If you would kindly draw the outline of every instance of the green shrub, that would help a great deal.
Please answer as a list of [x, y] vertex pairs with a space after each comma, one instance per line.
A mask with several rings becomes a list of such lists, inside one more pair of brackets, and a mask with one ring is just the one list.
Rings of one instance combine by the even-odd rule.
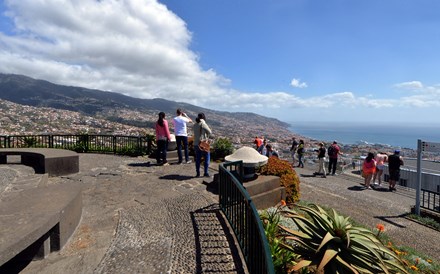
[[286, 203], [295, 203], [299, 201], [300, 196], [299, 183], [300, 183], [299, 178], [291, 165], [288, 161], [280, 159], [276, 157], [271, 157], [268, 159], [268, 163], [260, 168], [260, 174], [265, 175], [272, 175], [280, 177], [280, 185], [284, 186], [286, 190]]
[[36, 147], [37, 143], [37, 139], [36, 138], [31, 136], [32, 137], [24, 137], [23, 141], [24, 145], [24, 147], [28, 148], [35, 147]]
[[212, 145], [212, 155], [214, 160], [224, 160], [225, 156], [232, 154], [234, 150], [234, 148], [231, 141], [227, 138], [217, 138]]
[[283, 248], [282, 243], [282, 239], [279, 235], [279, 225], [282, 217], [279, 213], [280, 207], [274, 208], [273, 207], [260, 212], [260, 217], [262, 221], [265, 234], [268, 240], [270, 250], [276, 274], [277, 273], [288, 273], [288, 269], [292, 266], [292, 262], [294, 262], [298, 257], [290, 249]]

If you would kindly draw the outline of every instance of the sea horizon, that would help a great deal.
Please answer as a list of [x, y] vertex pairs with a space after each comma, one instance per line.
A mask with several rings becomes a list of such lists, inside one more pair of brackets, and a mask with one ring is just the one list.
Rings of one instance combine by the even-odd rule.
[[293, 122], [288, 122], [290, 131], [308, 138], [320, 141], [329, 142], [336, 140], [340, 143], [349, 145], [356, 144], [377, 144], [395, 147], [417, 149], [417, 143], [418, 139], [430, 142], [440, 142], [440, 126], [435, 124], [426, 124], [408, 123], [404, 124], [394, 123], [368, 123], [362, 122], [358, 123], [350, 122], [330, 122], [297, 121]]

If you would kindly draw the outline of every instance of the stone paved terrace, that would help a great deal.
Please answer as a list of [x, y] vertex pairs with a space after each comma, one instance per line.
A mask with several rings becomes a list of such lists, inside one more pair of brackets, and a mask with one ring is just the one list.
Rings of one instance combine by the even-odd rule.
[[[45, 184], [80, 184], [83, 188], [83, 215], [79, 226], [70, 240], [61, 251], [52, 253], [44, 260], [31, 262], [20, 273], [205, 273], [209, 272], [226, 273], [245, 273], [236, 248], [228, 232], [227, 226], [220, 216], [217, 207], [217, 196], [206, 188], [210, 179], [192, 177], [195, 173], [193, 164], [160, 167], [145, 164], [152, 159], [123, 157], [110, 155], [80, 154], [80, 173], [68, 176], [44, 178]], [[301, 187], [302, 199], [315, 202], [335, 209], [372, 228], [378, 223], [385, 223], [386, 231], [396, 243], [415, 248], [430, 256], [436, 261], [440, 261], [440, 247], [434, 239], [438, 239], [440, 233], [404, 218], [410, 206], [414, 204], [414, 192], [399, 187], [397, 193], [375, 190], [361, 190], [361, 177], [349, 175], [329, 176], [325, 179], [311, 176], [315, 167], [306, 165], [305, 169], [296, 169], [301, 178]], [[19, 165], [1, 166], [0, 181], [1, 195], [11, 195], [22, 187], [37, 187], [41, 182], [37, 179], [26, 185], [20, 178], [31, 178], [30, 170]], [[211, 176], [217, 168], [216, 164], [212, 164]]]
[[[204, 273], [208, 272], [227, 273], [245, 273], [239, 253], [230, 234], [226, 224], [219, 213], [217, 202], [217, 196], [208, 191], [206, 181], [213, 181], [209, 178], [194, 178], [194, 164], [182, 165], [158, 166], [146, 164], [152, 159], [93, 154], [80, 154], [80, 172], [69, 176], [45, 178], [48, 184], [80, 184], [83, 188], [83, 210], [82, 219], [75, 233], [61, 251], [50, 253], [46, 259], [31, 262], [19, 273]], [[31, 168], [20, 165], [3, 165], [0, 182], [3, 197], [9, 197], [21, 189], [23, 185], [21, 177], [28, 179], [36, 176], [30, 185], [25, 188], [38, 187], [41, 181], [36, 174], [32, 175]], [[10, 273], [9, 270], [0, 269], [0, 273]]]

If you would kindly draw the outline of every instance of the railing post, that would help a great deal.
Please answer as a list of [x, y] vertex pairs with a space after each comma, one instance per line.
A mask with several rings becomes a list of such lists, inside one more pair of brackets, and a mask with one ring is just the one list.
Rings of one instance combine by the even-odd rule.
[[115, 155], [117, 151], [116, 150], [116, 143], [117, 139], [116, 136], [113, 136], [112, 140], [113, 146], [113, 152]]

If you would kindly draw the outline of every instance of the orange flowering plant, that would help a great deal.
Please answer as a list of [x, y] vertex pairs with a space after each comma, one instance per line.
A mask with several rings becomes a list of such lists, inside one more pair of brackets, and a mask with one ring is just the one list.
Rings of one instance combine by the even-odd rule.
[[377, 236], [379, 236], [379, 234], [385, 231], [385, 227], [384, 225], [379, 223], [379, 224], [376, 225], [376, 227], [378, 231]]
[[276, 157], [271, 157], [268, 159], [268, 163], [260, 168], [260, 173], [263, 175], [272, 175], [280, 177], [280, 184], [285, 187], [286, 191], [286, 203], [295, 203], [299, 201], [300, 195], [299, 182], [300, 184], [299, 178], [295, 171], [287, 160], [282, 160]]

